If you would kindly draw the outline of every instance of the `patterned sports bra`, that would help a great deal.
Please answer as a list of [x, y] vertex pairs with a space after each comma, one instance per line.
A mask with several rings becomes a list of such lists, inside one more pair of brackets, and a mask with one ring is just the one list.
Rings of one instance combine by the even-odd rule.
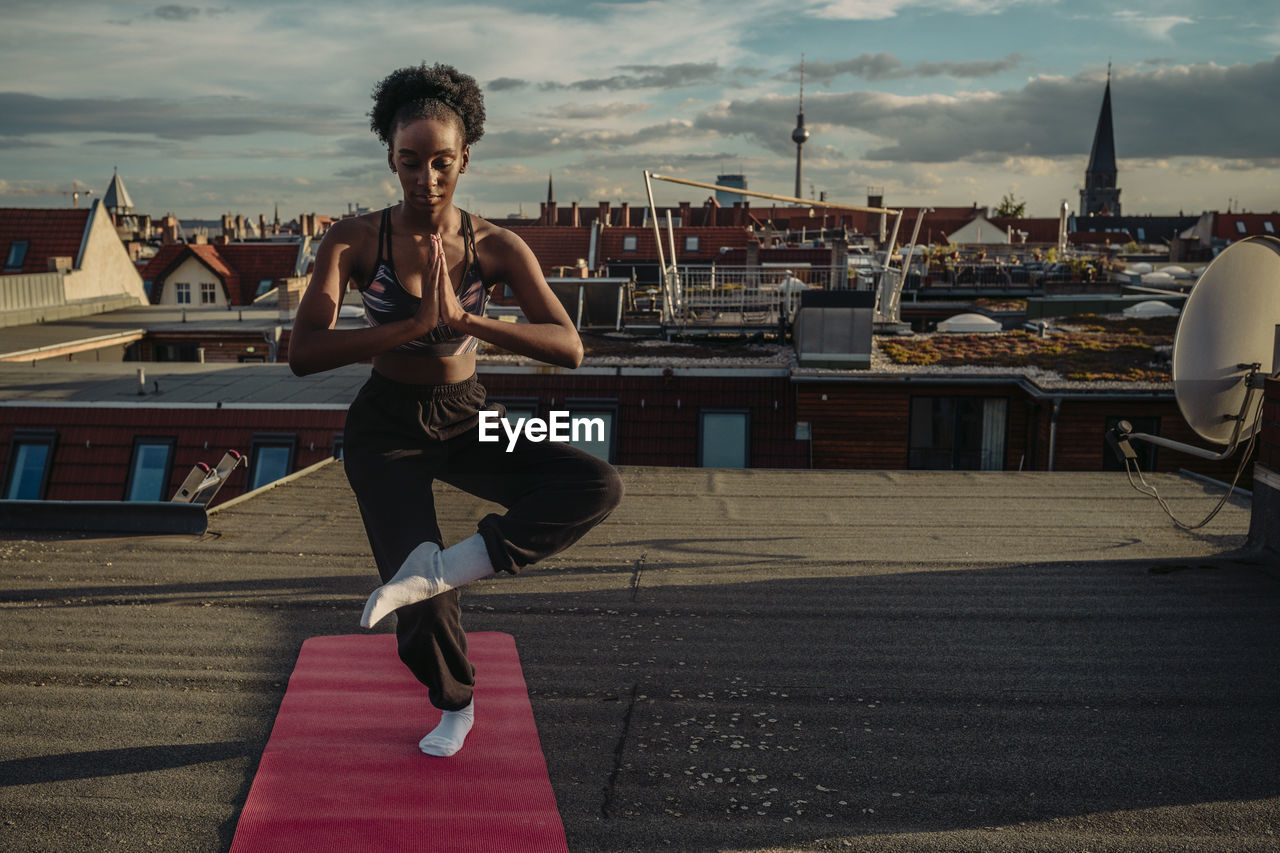
[[[406, 291], [396, 276], [391, 251], [391, 207], [383, 211], [379, 235], [379, 248], [373, 275], [360, 292], [368, 325], [373, 326], [413, 317], [422, 299]], [[464, 242], [463, 284], [457, 295], [460, 304], [467, 313], [482, 316], [488, 301], [489, 290], [484, 283], [475, 247], [474, 234], [469, 214], [460, 210]], [[476, 350], [479, 341], [474, 336], [459, 334], [442, 321], [430, 333], [395, 347], [393, 351], [432, 356], [452, 356], [468, 354]]]

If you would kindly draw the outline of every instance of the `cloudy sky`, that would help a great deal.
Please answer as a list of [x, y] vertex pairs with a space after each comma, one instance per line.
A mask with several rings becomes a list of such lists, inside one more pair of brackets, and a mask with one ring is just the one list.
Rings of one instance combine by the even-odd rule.
[[[0, 38], [0, 206], [64, 206], [74, 181], [101, 195], [117, 165], [140, 211], [211, 219], [225, 212], [293, 218], [301, 211], [340, 214], [351, 205], [382, 206], [398, 199], [382, 150], [368, 127], [369, 94], [377, 80], [396, 67], [427, 61], [452, 63], [484, 84], [489, 120], [456, 200], [487, 217], [535, 211], [552, 173], [558, 202], [640, 201], [644, 168], [710, 182], [721, 172], [743, 172], [753, 190], [790, 194], [794, 187], [794, 128], [801, 54], [805, 55], [805, 193], [824, 191], [834, 200], [864, 204], [868, 186], [883, 187], [888, 204], [994, 205], [1010, 192], [1036, 215], [1051, 216], [1064, 198], [1075, 209], [1110, 61], [1122, 206], [1127, 213], [1280, 208], [1280, 8], [1271, 0], [653, 0], [635, 2], [496, 0], [464, 3], [219, 0], [217, 5], [7, 0]], [[703, 200], [704, 191], [659, 184], [659, 204]]]

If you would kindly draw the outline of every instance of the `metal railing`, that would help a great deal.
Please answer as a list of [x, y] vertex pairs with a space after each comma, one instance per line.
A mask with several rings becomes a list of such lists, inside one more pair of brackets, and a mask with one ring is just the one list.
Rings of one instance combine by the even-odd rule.
[[793, 317], [799, 303], [799, 293], [806, 289], [847, 289], [853, 282], [845, 268], [792, 266], [788, 267], [679, 266], [670, 278], [669, 291], [672, 295], [669, 324], [682, 329], [690, 327], [753, 327], [778, 326], [781, 316]]

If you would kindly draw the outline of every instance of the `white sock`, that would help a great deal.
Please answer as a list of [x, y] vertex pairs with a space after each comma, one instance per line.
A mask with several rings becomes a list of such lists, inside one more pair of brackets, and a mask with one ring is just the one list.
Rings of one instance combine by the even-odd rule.
[[460, 711], [444, 711], [440, 722], [434, 730], [420, 740], [419, 747], [422, 752], [429, 755], [441, 757], [451, 756], [461, 749], [468, 734], [474, 723], [474, 701]]
[[392, 579], [375, 590], [367, 601], [361, 621], [362, 627], [371, 628], [393, 610], [422, 601], [494, 573], [483, 537], [478, 533], [442, 551], [434, 542], [424, 542], [412, 551]]

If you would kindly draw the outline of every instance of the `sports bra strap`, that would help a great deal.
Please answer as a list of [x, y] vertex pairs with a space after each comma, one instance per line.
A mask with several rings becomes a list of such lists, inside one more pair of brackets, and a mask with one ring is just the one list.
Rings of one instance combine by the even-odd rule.
[[[387, 264], [394, 269], [394, 264], [391, 247], [391, 230], [390, 226], [391, 208], [389, 207], [383, 210], [382, 224], [380, 228], [379, 243], [379, 262], [385, 257]], [[385, 255], [384, 252], [384, 243], [385, 245]]]
[[[461, 213], [465, 245], [468, 256], [468, 262], [464, 269], [464, 280], [469, 281], [473, 265], [475, 275], [483, 280], [483, 275], [475, 242], [474, 229], [470, 216], [467, 211], [459, 209]], [[491, 290], [491, 285], [486, 284], [482, 285], [486, 291]]]

